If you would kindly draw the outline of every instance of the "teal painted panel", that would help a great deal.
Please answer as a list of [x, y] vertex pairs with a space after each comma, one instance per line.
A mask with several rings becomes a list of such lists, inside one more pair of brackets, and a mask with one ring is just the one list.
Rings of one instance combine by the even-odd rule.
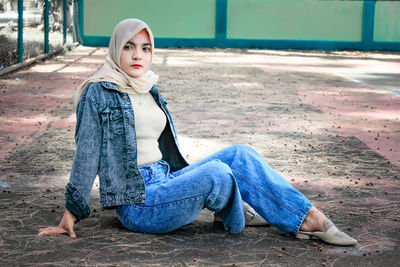
[[110, 36], [115, 25], [120, 21], [126, 18], [138, 18], [144, 21], [150, 26], [154, 33], [155, 37], [161, 37], [166, 38], [170, 37], [177, 38], [215, 38], [216, 0], [167, 0], [112, 0], [84, 0], [83, 5], [84, 11], [83, 26], [84, 36]]
[[[307, 0], [240, 0], [149, 0], [144, 3], [134, 0], [74, 0], [79, 10], [74, 16], [76, 20], [78, 39], [81, 44], [91, 46], [108, 46], [109, 38], [114, 25], [124, 18], [137, 17], [147, 22], [156, 34], [156, 47], [202, 47], [280, 49], [363, 50], [381, 50], [400, 51], [398, 9], [398, 2], [386, 2], [387, 4], [394, 5], [394, 9], [379, 5], [385, 2], [363, 1]], [[125, 12], [109, 11], [104, 10], [116, 10], [116, 5], [119, 5], [119, 10], [126, 8]], [[132, 12], [130, 7], [133, 3], [137, 4]], [[151, 9], [159, 3], [158, 10]], [[375, 2], [378, 7], [375, 15]], [[167, 9], [173, 7], [173, 12]]]
[[361, 41], [362, 37], [362, 29], [363, 1], [325, 1], [315, 0], [309, 1], [287, 0], [271, 0], [267, 1], [263, 0], [230, 0], [228, 3], [228, 23], [227, 38], [248, 39], [303, 40], [351, 41]]
[[392, 1], [388, 2], [378, 1], [380, 2], [376, 2], [375, 13], [375, 20], [374, 41], [385, 42], [400, 42], [400, 2], [396, 1]]

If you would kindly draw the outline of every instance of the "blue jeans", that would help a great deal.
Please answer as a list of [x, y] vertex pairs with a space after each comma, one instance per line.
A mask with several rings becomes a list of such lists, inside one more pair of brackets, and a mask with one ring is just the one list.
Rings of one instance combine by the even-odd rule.
[[120, 221], [129, 230], [147, 233], [164, 233], [172, 231], [195, 220], [203, 208], [207, 208], [220, 216], [224, 225], [225, 230], [232, 233], [239, 233], [245, 228], [242, 199], [252, 207], [265, 219], [272, 225], [284, 232], [291, 233], [297, 233], [303, 221], [312, 206], [309, 200], [273, 170], [257, 152], [245, 145], [234, 145], [219, 151], [200, 161], [170, 174], [168, 165], [164, 160], [144, 166], [139, 169], [145, 181], [146, 198], [145, 203], [136, 205], [132, 204], [120, 206], [117, 210]]

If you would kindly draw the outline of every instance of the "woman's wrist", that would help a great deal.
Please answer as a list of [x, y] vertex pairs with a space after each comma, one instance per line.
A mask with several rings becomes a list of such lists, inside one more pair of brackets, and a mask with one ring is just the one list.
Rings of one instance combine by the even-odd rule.
[[67, 209], [65, 209], [65, 215], [66, 215], [71, 218], [74, 222], [78, 221], [75, 215]]

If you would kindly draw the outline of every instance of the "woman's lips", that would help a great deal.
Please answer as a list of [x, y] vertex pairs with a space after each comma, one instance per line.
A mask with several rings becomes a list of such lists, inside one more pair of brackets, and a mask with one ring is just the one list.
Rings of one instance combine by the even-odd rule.
[[135, 64], [131, 66], [134, 67], [132, 68], [138, 69], [142, 67], [143, 66], [139, 64]]

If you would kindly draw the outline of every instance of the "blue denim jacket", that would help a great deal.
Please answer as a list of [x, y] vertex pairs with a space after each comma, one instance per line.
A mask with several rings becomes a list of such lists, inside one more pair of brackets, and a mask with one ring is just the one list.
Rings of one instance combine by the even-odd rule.
[[[75, 133], [76, 149], [74, 160], [70, 176], [70, 180], [66, 187], [66, 208], [79, 220], [88, 217], [90, 213], [89, 200], [91, 191], [95, 177], [99, 175], [100, 185], [100, 199], [102, 208], [114, 208], [121, 205], [135, 203], [145, 203], [145, 187], [143, 179], [138, 169], [137, 160], [137, 147], [133, 108], [128, 94], [119, 90], [116, 84], [105, 82], [95, 82], [88, 85], [82, 94], [76, 109], [77, 120]], [[176, 171], [188, 165], [179, 150], [176, 134], [171, 117], [166, 107], [166, 102], [154, 85], [150, 92], [156, 102], [166, 115], [168, 122], [159, 139], [159, 146], [163, 159], [170, 165], [171, 171]]]

